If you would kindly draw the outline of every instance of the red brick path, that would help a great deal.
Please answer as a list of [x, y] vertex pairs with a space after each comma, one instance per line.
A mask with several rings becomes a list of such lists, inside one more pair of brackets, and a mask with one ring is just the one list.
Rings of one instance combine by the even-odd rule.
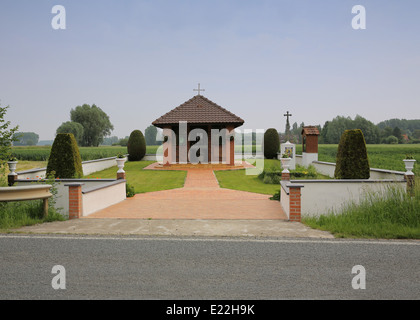
[[[278, 201], [269, 200], [270, 196], [254, 193], [220, 188], [214, 173], [215, 167], [210, 166], [199, 168], [175, 167], [171, 170], [187, 170], [187, 177], [183, 188], [139, 194], [120, 203], [90, 215], [85, 218], [110, 218], [157, 219], [245, 219], [287, 219]], [[144, 169], [158, 169], [155, 164]], [[219, 169], [228, 169], [228, 167]]]

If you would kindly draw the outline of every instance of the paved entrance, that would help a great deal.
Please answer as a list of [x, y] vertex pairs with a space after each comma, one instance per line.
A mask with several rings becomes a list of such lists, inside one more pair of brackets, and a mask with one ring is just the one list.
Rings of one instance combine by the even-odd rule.
[[[269, 195], [220, 188], [213, 170], [233, 169], [230, 167], [220, 167], [208, 165], [199, 167], [183, 166], [172, 166], [169, 170], [187, 170], [186, 180], [183, 188], [139, 194], [120, 203], [92, 214], [84, 218], [111, 218], [134, 219], [199, 219], [206, 220], [217, 219], [268, 220], [287, 220], [279, 202], [269, 200]], [[144, 169], [168, 170], [154, 164]], [[233, 168], [241, 168], [240, 165]], [[245, 162], [242, 167], [246, 166]]]

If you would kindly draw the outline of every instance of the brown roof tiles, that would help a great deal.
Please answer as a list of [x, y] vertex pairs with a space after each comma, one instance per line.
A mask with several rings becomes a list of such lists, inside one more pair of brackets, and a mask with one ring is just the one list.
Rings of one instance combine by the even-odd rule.
[[303, 127], [302, 132], [302, 134], [309, 135], [320, 135], [318, 128], [314, 126], [305, 126], [307, 127]]
[[171, 124], [177, 124], [181, 121], [185, 121], [192, 124], [233, 124], [237, 127], [243, 124], [244, 120], [227, 110], [201, 95], [197, 95], [154, 121], [152, 124], [158, 127]]

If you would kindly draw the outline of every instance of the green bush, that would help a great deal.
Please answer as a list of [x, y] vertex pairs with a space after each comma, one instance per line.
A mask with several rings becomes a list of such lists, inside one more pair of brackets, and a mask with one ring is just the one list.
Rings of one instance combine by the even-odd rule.
[[83, 177], [83, 172], [80, 154], [77, 144], [73, 134], [64, 133], [62, 134], [57, 134], [53, 144], [48, 162], [47, 169], [47, 176], [53, 175], [60, 178], [79, 178]]
[[273, 196], [268, 199], [272, 200], [279, 201], [281, 200], [281, 195], [280, 191], [277, 191]]
[[126, 183], [126, 197], [133, 197], [136, 193], [135, 194], [135, 190], [134, 186], [130, 185], [131, 184]]
[[270, 159], [277, 158], [277, 153], [279, 152], [280, 144], [279, 136], [277, 130], [273, 128], [267, 129], [264, 135], [264, 146], [263, 144], [264, 155], [266, 159]]
[[131, 161], [139, 161], [143, 158], [146, 153], [146, 144], [145, 139], [141, 131], [139, 130], [134, 130], [130, 135], [127, 145], [128, 154], [128, 160]]
[[355, 129], [351, 130], [347, 130], [342, 134], [338, 148], [336, 162], [336, 167], [334, 177], [337, 179], [368, 179], [370, 176], [370, 168], [365, 139], [361, 130], [359, 129]]

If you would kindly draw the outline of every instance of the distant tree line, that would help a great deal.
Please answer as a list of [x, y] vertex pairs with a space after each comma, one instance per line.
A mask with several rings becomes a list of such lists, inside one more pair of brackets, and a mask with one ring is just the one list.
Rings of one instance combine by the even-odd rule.
[[[349, 117], [337, 116], [333, 120], [325, 122], [323, 126], [317, 125], [320, 132], [319, 143], [324, 144], [338, 144], [342, 135], [345, 130], [361, 129], [365, 138], [367, 144], [387, 144], [410, 143], [420, 143], [420, 120], [391, 119], [381, 122], [377, 125], [359, 115], [353, 119]], [[301, 143], [301, 133], [304, 123], [299, 125], [295, 122], [290, 130], [290, 135], [279, 133], [280, 138], [283, 142], [288, 140], [294, 143]]]
[[13, 145], [16, 146], [34, 146], [38, 144], [39, 139], [39, 135], [33, 132], [18, 132], [13, 134], [13, 141], [14, 139]]

